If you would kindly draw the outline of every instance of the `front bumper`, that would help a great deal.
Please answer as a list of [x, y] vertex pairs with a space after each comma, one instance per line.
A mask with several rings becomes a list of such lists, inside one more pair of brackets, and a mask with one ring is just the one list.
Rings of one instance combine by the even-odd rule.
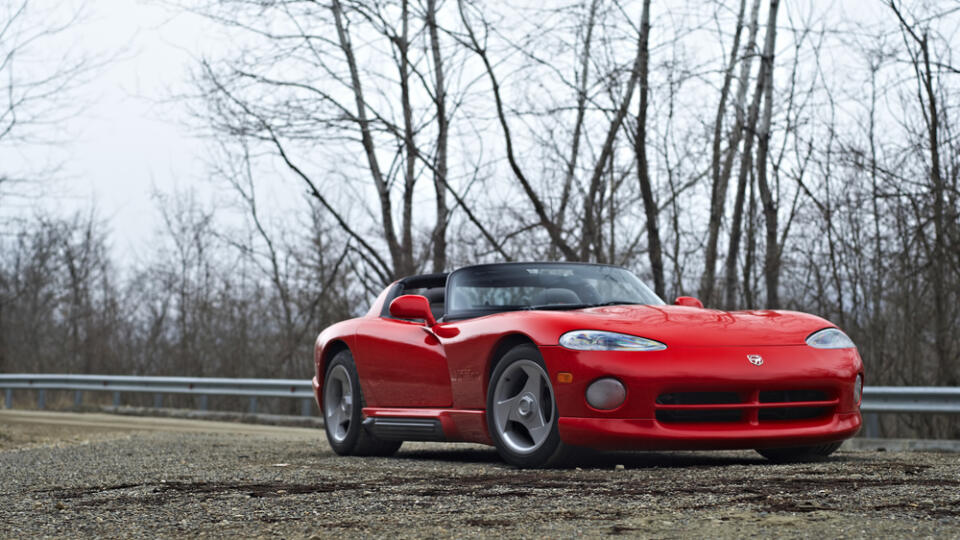
[[862, 425], [859, 412], [832, 415], [828, 421], [802, 425], [794, 423], [776, 425], [730, 426], [703, 424], [689, 424], [679, 429], [652, 419], [579, 418], [559, 417], [559, 428], [561, 439], [569, 445], [611, 450], [708, 450], [805, 446], [843, 440], [854, 436]]
[[[603, 449], [717, 449], [783, 447], [821, 444], [853, 437], [861, 426], [859, 404], [853, 401], [854, 378], [864, 370], [856, 349], [819, 350], [804, 346], [676, 348], [653, 352], [597, 352], [573, 351], [557, 346], [540, 348], [554, 385], [558, 408], [560, 437], [568, 444]], [[583, 398], [588, 384], [601, 377], [616, 377], [627, 387], [627, 398], [622, 405], [611, 411], [595, 410]], [[556, 375], [562, 371], [573, 374], [573, 382], [560, 384]], [[748, 361], [747, 356], [761, 355], [765, 361], [759, 367]]]

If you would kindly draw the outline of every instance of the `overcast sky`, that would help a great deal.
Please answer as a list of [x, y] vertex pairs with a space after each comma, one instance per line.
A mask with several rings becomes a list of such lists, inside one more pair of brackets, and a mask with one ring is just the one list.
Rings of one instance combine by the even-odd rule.
[[[97, 71], [78, 96], [90, 105], [66, 121], [59, 131], [64, 144], [0, 151], [5, 170], [31, 171], [51, 162], [63, 164], [56, 184], [46, 183], [48, 195], [40, 203], [45, 211], [62, 212], [96, 207], [100, 216], [108, 221], [114, 245], [121, 253], [148, 240], [159, 224], [158, 211], [151, 195], [155, 188], [164, 192], [196, 185], [204, 198], [217, 196], [206, 180], [208, 170], [203, 158], [206, 143], [191, 130], [185, 102], [174, 99], [176, 95], [191, 91], [188, 74], [202, 54], [223, 57], [232, 40], [224, 38], [224, 30], [204, 19], [164, 6], [157, 0], [34, 0], [43, 9], [70, 10], [72, 5], [84, 5], [86, 19], [58, 38], [58, 47], [78, 47], [89, 53], [113, 58]], [[846, 11], [854, 6], [879, 6], [875, 0], [848, 0], [839, 4], [838, 20], [846, 20]], [[59, 51], [50, 50], [51, 58], [57, 58]], [[859, 13], [860, 19], [870, 19], [869, 14]], [[837, 6], [827, 0], [823, 6]]]
[[[164, 191], [202, 181], [206, 169], [202, 158], [203, 142], [191, 131], [183, 103], [173, 102], [174, 95], [189, 91], [188, 74], [200, 53], [216, 51], [217, 41], [212, 24], [198, 17], [172, 11], [157, 3], [134, 0], [89, 0], [83, 2], [84, 20], [44, 47], [48, 48], [79, 48], [106, 61], [76, 95], [83, 108], [55, 129], [60, 143], [3, 151], [4, 169], [29, 172], [45, 168], [50, 163], [62, 164], [55, 183], [44, 182], [42, 199], [13, 202], [20, 211], [32, 212], [39, 204], [45, 211], [66, 212], [96, 207], [100, 216], [109, 221], [114, 246], [122, 252], [149, 238], [156, 228], [158, 212], [150, 196], [155, 187]], [[35, 3], [38, 9], [56, 5], [58, 9], [72, 9], [59, 0], [41, 0]], [[50, 50], [54, 58], [63, 52]]]

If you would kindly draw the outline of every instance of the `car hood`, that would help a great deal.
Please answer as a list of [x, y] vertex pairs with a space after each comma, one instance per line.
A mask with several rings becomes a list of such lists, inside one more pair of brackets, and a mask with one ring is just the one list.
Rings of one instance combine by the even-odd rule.
[[655, 305], [617, 305], [563, 312], [572, 319], [570, 323], [580, 329], [604, 330], [636, 335], [663, 342], [669, 346], [755, 346], [804, 345], [806, 339], [812, 332], [835, 325], [819, 317], [798, 312], [767, 310], [739, 311], [725, 311], [679, 306]]

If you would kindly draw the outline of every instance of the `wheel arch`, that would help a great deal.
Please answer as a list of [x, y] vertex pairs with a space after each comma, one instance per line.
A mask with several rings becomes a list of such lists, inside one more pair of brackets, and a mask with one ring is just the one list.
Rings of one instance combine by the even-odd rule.
[[318, 371], [318, 375], [322, 378], [326, 372], [327, 366], [335, 355], [344, 350], [350, 350], [350, 348], [344, 340], [340, 339], [334, 339], [327, 343], [319, 356], [317, 365]]
[[507, 352], [520, 345], [529, 344], [539, 349], [535, 341], [528, 335], [521, 333], [511, 333], [501, 337], [492, 348], [485, 367], [484, 394], [486, 394], [486, 388], [497, 365]]
[[316, 397], [318, 406], [322, 409], [322, 398], [323, 386], [327, 367], [335, 355], [344, 350], [351, 350], [344, 339], [336, 338], [321, 344], [319, 338], [315, 350], [314, 356], [316, 371], [316, 375], [317, 385], [315, 389]]

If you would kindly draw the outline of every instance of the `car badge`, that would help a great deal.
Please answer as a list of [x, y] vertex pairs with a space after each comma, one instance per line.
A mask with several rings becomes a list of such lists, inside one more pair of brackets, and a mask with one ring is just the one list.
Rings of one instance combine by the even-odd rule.
[[760, 366], [763, 365], [763, 360], [762, 356], [758, 355], [747, 355], [747, 358], [750, 363], [756, 366]]

